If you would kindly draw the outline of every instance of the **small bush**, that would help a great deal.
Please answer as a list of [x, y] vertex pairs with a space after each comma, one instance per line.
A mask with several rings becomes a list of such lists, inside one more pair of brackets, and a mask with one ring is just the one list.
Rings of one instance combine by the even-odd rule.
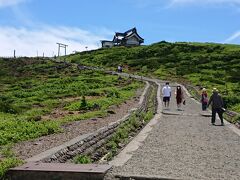
[[232, 96], [234, 95], [230, 95], [228, 96], [223, 96], [223, 100], [226, 107], [227, 108], [231, 107], [232, 106], [240, 103], [240, 97]]
[[82, 96], [81, 102], [80, 105], [79, 110], [87, 110], [88, 108], [87, 102], [85, 96]]
[[240, 123], [240, 115], [235, 116], [232, 120], [232, 123]]
[[75, 164], [88, 164], [92, 162], [91, 158], [89, 156], [85, 155], [79, 155], [77, 156], [73, 159], [73, 160]]
[[6, 172], [8, 169], [16, 166], [21, 164], [22, 162], [19, 160], [15, 158], [10, 158], [6, 159], [0, 160], [0, 179], [4, 179], [4, 176]]
[[116, 150], [117, 149], [117, 145], [114, 140], [109, 141], [106, 145], [107, 149], [115, 150], [114, 149]]
[[120, 94], [118, 90], [113, 88], [111, 89], [110, 89], [106, 91], [106, 95], [107, 97], [111, 97], [120, 98]]
[[0, 96], [0, 112], [15, 114], [19, 113], [20, 112], [20, 108], [18, 108], [13, 105], [13, 101], [9, 98], [5, 96]]

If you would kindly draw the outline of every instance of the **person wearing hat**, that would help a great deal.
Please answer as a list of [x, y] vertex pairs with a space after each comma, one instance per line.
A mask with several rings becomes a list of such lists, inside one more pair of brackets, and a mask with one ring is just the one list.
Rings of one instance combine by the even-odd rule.
[[218, 92], [217, 88], [213, 88], [212, 94], [207, 105], [207, 108], [211, 103], [212, 105], [212, 117], [211, 121], [212, 125], [215, 125], [216, 114], [217, 112], [221, 121], [221, 125], [224, 125], [223, 120], [223, 102], [222, 98]]
[[204, 112], [207, 108], [208, 100], [208, 97], [207, 92], [205, 88], [204, 89], [203, 87], [201, 97], [202, 109]]

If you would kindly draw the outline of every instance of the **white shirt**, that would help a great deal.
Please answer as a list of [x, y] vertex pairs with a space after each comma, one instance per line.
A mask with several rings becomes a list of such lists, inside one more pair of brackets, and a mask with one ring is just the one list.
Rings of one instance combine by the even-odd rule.
[[171, 95], [171, 87], [169, 85], [165, 85], [162, 89], [163, 98], [164, 97], [170, 97]]

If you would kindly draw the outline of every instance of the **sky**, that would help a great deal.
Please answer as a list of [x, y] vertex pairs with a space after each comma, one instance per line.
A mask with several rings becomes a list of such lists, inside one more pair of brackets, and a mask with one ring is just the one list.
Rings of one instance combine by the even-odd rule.
[[[116, 32], [124, 32], [136, 26], [139, 35], [144, 39], [144, 44], [146, 45], [165, 40], [171, 42], [208, 42], [240, 44], [240, 0], [103, 0], [4, 0], [0, 0], [0, 56], [13, 56], [14, 49], [16, 52], [16, 56], [52, 56], [57, 55], [58, 49], [57, 42], [67, 44], [67, 55], [78, 51], [83, 51], [100, 48], [101, 44], [100, 40], [111, 40]], [[60, 54], [64, 56], [64, 49], [61, 48]]]

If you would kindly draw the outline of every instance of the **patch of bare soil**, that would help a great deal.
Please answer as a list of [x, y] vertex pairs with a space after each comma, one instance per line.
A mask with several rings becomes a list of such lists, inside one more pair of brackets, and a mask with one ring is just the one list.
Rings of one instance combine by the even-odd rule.
[[[66, 97], [68, 98], [63, 98], [62, 101], [61, 105], [57, 108], [56, 108], [49, 114], [42, 116], [41, 115], [41, 120], [52, 120], [64, 117], [70, 114], [75, 115], [82, 113], [79, 111], [69, 111], [64, 109], [63, 107], [65, 103], [69, 102], [80, 101], [81, 99], [81, 97]], [[97, 96], [85, 96], [86, 100], [96, 99], [100, 97]]]
[[57, 108], [55, 109], [51, 112], [51, 113], [47, 115], [41, 116], [41, 120], [52, 120], [64, 117], [70, 114], [74, 114], [75, 115], [80, 113], [77, 111], [68, 111], [61, 108]]
[[81, 135], [93, 132], [100, 128], [108, 125], [109, 123], [114, 122], [120, 119], [125, 115], [127, 114], [130, 109], [135, 108], [138, 106], [139, 99], [141, 95], [142, 91], [143, 90], [138, 90], [138, 91], [135, 96], [130, 100], [125, 101], [125, 102], [120, 105], [116, 105], [109, 108], [109, 114], [107, 117], [101, 118], [94, 118], [86, 120], [77, 121], [68, 123], [62, 126], [63, 130], [63, 132], [61, 133], [44, 136], [33, 140], [22, 142], [20, 142], [14, 145], [13, 149], [12, 149], [16, 156], [22, 159], [26, 159], [38, 154], [49, 149], [62, 144], [80, 135]]

